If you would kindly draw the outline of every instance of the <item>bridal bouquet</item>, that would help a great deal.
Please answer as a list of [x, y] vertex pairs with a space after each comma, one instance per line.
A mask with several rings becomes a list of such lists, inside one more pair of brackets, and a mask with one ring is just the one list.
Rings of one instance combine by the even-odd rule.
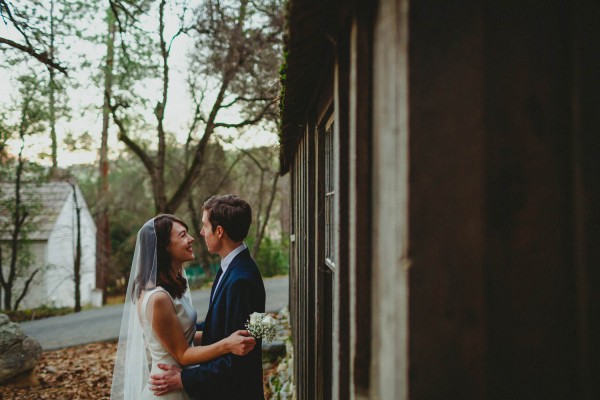
[[245, 325], [247, 329], [253, 337], [257, 339], [261, 338], [269, 342], [270, 342], [275, 338], [277, 331], [277, 327], [274, 319], [270, 315], [263, 313], [255, 312], [250, 315], [249, 321]]

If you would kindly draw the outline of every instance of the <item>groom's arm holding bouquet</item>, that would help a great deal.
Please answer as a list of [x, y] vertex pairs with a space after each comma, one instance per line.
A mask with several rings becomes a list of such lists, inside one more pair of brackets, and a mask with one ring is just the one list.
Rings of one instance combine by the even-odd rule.
[[[260, 342], [254, 348], [247, 356], [237, 356], [233, 354], [228, 354], [194, 368], [182, 371], [181, 379], [184, 388], [190, 397], [211, 395], [217, 398], [228, 398], [223, 391], [233, 391], [236, 387], [245, 386], [244, 382], [256, 374], [257, 358], [262, 369], [262, 358]], [[241, 278], [234, 281], [230, 285], [214, 305], [214, 313], [204, 327], [209, 327], [203, 334], [203, 345], [207, 345], [220, 340], [222, 336], [227, 337], [230, 332], [234, 332], [240, 329], [245, 329], [244, 325], [247, 321], [250, 314], [255, 311], [256, 305], [261, 300], [257, 298], [257, 285], [250, 280]], [[260, 311], [264, 311], [264, 301]], [[222, 307], [226, 307], [226, 312], [223, 312]]]

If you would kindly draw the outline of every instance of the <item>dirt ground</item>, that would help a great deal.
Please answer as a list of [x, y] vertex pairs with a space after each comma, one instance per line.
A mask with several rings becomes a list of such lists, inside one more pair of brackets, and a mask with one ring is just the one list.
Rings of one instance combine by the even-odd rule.
[[[66, 400], [109, 399], [115, 355], [117, 347], [117, 343], [92, 343], [92, 344], [51, 351], [44, 351], [38, 364], [35, 368], [35, 374], [27, 377], [20, 377], [16, 382], [0, 386], [0, 400], [35, 400], [39, 399]], [[269, 371], [265, 371], [265, 380], [269, 374], [274, 373], [274, 368], [270, 368]], [[265, 393], [269, 399], [269, 393]]]

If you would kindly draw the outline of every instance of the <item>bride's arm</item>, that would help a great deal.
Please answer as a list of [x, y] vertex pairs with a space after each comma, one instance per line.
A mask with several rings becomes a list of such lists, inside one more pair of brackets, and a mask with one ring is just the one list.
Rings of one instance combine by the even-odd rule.
[[216, 343], [205, 346], [189, 347], [178, 319], [177, 318], [171, 298], [165, 292], [157, 292], [149, 300], [148, 309], [153, 310], [151, 318], [153, 330], [165, 348], [176, 360], [181, 365], [191, 365], [211, 360], [225, 354], [232, 353], [239, 355], [244, 355], [251, 351], [256, 341], [253, 338], [240, 334], [245, 331], [238, 331], [226, 338]]

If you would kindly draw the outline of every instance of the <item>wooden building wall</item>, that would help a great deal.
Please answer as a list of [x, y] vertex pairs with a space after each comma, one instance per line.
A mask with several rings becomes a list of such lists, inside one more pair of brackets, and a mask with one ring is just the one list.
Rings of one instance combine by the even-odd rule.
[[[293, 315], [298, 399], [600, 399], [600, 112], [600, 5], [592, 1], [506, 2], [381, 0], [319, 3], [335, 16], [326, 20], [331, 31], [322, 38], [331, 45], [332, 61], [320, 64], [322, 73], [301, 97], [309, 105], [297, 128], [297, 143], [289, 167], [292, 184], [293, 233], [291, 274], [291, 310]], [[326, 131], [329, 112], [333, 114], [334, 156], [335, 263], [328, 263], [325, 249], [329, 230], [326, 214]], [[313, 1], [296, 1], [290, 16], [293, 25], [295, 12]]]

